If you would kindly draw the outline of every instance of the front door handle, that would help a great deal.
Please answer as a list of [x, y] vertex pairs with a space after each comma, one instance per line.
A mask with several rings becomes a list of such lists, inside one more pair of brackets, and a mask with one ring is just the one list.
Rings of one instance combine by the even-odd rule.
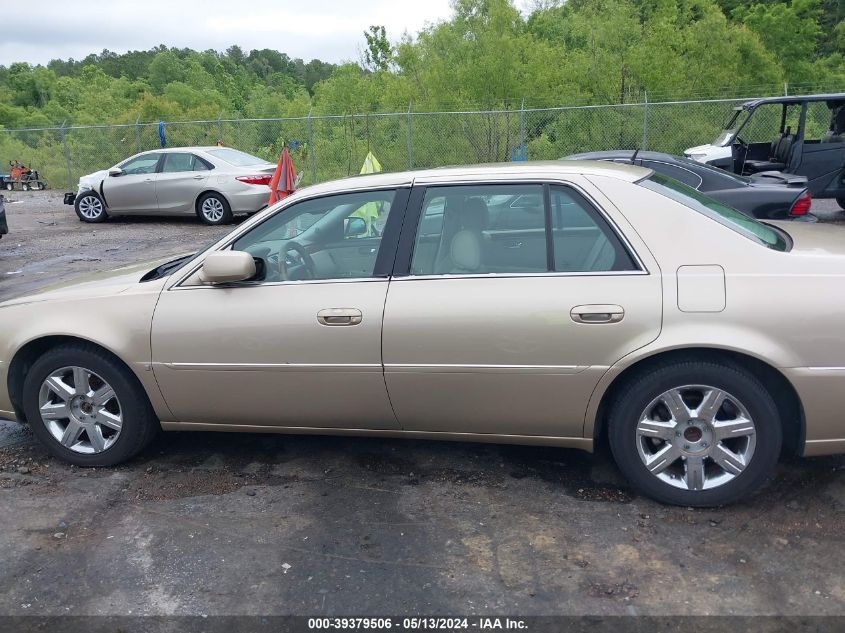
[[624, 317], [624, 310], [621, 306], [613, 304], [592, 304], [588, 305], [581, 305], [573, 307], [570, 313], [571, 319], [577, 323], [592, 324], [619, 323]]
[[360, 310], [352, 308], [329, 308], [320, 310], [317, 314], [317, 320], [321, 325], [332, 326], [340, 326], [357, 325], [361, 323], [363, 318]]

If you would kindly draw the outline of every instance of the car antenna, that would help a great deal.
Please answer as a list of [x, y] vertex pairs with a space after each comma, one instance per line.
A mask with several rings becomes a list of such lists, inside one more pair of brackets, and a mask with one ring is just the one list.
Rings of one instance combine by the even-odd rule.
[[637, 158], [638, 153], [640, 150], [641, 149], [637, 148], [632, 155], [630, 160], [630, 164], [633, 165], [635, 164], [636, 156]]

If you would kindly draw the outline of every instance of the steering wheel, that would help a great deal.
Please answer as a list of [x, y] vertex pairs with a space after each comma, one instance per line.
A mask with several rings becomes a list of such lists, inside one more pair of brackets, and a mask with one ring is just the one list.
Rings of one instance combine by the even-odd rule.
[[289, 280], [287, 261], [287, 254], [295, 254], [305, 269], [307, 274], [306, 279], [312, 279], [316, 278], [316, 274], [314, 261], [302, 245], [297, 242], [291, 240], [284, 243], [284, 245], [280, 248], [278, 256], [278, 268], [279, 278], [284, 281]]

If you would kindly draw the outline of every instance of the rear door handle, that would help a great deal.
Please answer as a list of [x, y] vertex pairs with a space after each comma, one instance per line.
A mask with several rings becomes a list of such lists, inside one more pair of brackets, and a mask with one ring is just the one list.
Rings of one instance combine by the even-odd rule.
[[624, 310], [621, 306], [613, 304], [592, 304], [588, 305], [581, 305], [573, 307], [570, 313], [571, 319], [577, 323], [592, 324], [619, 323], [624, 317]]
[[197, 174], [199, 175], [197, 175], [193, 176], [193, 179], [200, 180], [201, 180], [207, 177], [206, 176]]
[[330, 326], [342, 326], [357, 325], [362, 322], [362, 311], [352, 308], [329, 308], [320, 310], [317, 314], [317, 320], [321, 325]]

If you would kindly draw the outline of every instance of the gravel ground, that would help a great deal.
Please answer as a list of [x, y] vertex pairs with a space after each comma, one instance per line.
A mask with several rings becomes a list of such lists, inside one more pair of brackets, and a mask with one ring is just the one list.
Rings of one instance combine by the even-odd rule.
[[[140, 457], [118, 468], [81, 470], [50, 458], [22, 427], [0, 421], [0, 613], [21, 615], [172, 614], [443, 614], [492, 613], [625, 615], [718, 614], [845, 614], [844, 542], [845, 458], [792, 459], [780, 465], [773, 485], [743, 504], [715, 511], [665, 507], [638, 496], [623, 483], [605, 450], [593, 455], [562, 449], [344, 438], [191, 433], [165, 433]], [[11, 234], [0, 240], [0, 299], [88, 271], [109, 269], [139, 260], [191, 251], [228, 231], [191, 220], [133, 219], [94, 225], [81, 224], [55, 192], [16, 194], [7, 206]], [[814, 208], [826, 221], [842, 222], [844, 214], [826, 200]]]

